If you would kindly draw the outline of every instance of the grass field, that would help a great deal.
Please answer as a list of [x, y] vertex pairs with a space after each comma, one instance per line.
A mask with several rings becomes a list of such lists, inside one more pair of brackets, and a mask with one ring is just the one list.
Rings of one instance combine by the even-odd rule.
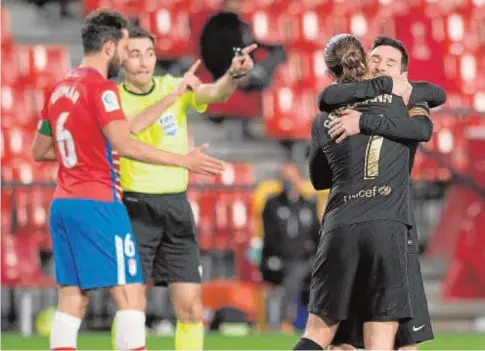
[[[206, 336], [205, 347], [208, 350], [290, 350], [298, 338], [298, 335], [270, 334], [253, 334], [249, 336], [224, 336], [214, 333]], [[485, 349], [485, 334], [442, 334], [437, 336], [435, 340], [422, 344], [420, 350], [481, 350]], [[2, 333], [1, 338], [1, 350], [48, 350], [48, 338], [36, 336], [30, 337], [23, 337], [17, 334], [9, 333]], [[110, 336], [106, 333], [81, 333], [78, 345], [78, 350], [97, 350], [110, 349]], [[148, 350], [173, 350], [173, 339], [170, 337], [159, 337], [151, 336], [148, 340]]]

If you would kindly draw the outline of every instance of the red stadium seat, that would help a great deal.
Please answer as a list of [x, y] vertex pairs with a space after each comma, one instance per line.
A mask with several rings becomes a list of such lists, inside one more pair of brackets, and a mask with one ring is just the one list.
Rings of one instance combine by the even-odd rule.
[[21, 66], [28, 68], [28, 72], [25, 72], [24, 78], [28, 83], [37, 87], [46, 87], [64, 77], [70, 71], [70, 58], [67, 48], [62, 46], [48, 46], [37, 45], [33, 46], [23, 46], [19, 47], [19, 57]]
[[444, 48], [441, 42], [433, 37], [433, 31], [432, 20], [421, 13], [413, 12], [406, 15], [399, 15], [394, 18], [395, 23], [400, 24], [396, 26], [396, 37], [402, 41], [407, 47], [411, 64], [409, 68], [409, 75], [411, 80], [427, 80], [433, 82], [442, 82], [445, 70], [443, 61], [444, 53]]
[[291, 30], [290, 23], [291, 18], [286, 9], [260, 8], [255, 8], [249, 13], [243, 14], [243, 17], [251, 27], [255, 39], [266, 44], [281, 44], [285, 42], [288, 31]]
[[3, 7], [0, 8], [1, 16], [0, 22], [1, 24], [1, 44], [2, 46], [7, 43], [11, 42], [10, 22], [10, 18], [9, 13], [7, 9]]
[[263, 104], [265, 123], [265, 135], [271, 138], [307, 140], [310, 136], [311, 124], [317, 112], [315, 101], [316, 96], [313, 88], [308, 88], [296, 89], [291, 86], [275, 86], [263, 93]]
[[328, 11], [320, 11], [317, 9], [303, 9], [291, 15], [291, 16], [286, 26], [285, 33], [285, 40], [292, 49], [297, 49], [309, 51], [316, 49], [322, 50], [322, 42], [329, 39], [340, 30], [338, 21], [332, 13]]
[[2, 231], [1, 250], [1, 281], [2, 287], [6, 286], [10, 286], [16, 283], [21, 277], [19, 269], [19, 262], [21, 259], [18, 254], [17, 249], [15, 238], [12, 234]]
[[1, 110], [2, 114], [13, 116], [14, 120], [8, 119], [5, 121], [2, 120], [2, 127], [11, 127], [9, 123], [13, 123], [13, 125], [22, 126], [32, 125], [32, 123], [36, 120], [33, 114], [33, 104], [32, 95], [25, 89], [21, 86], [2, 85], [1, 90]]
[[228, 164], [222, 174], [216, 177], [216, 183], [221, 184], [225, 186], [230, 186], [253, 185], [255, 181], [255, 171], [253, 166], [249, 164], [244, 164]]
[[367, 9], [367, 11], [355, 11], [347, 15], [338, 17], [336, 20], [339, 22], [341, 31], [354, 34], [360, 38], [366, 48], [371, 46], [376, 37], [380, 35], [385, 35], [395, 37], [396, 35], [396, 30], [393, 17], [388, 17], [388, 14], [381, 13], [377, 7], [373, 9]]
[[24, 129], [20, 127], [12, 127], [8, 128], [2, 128], [2, 132], [4, 141], [5, 149], [5, 156], [7, 161], [12, 157], [19, 157], [29, 159], [30, 163], [32, 161], [30, 154], [31, 152], [30, 148], [32, 136], [32, 131]]
[[1, 47], [2, 63], [1, 77], [2, 81], [2, 85], [14, 85], [17, 81], [20, 75], [20, 69], [18, 61], [18, 55], [17, 46], [13, 44], [7, 43], [2, 43]]
[[189, 55], [192, 49], [192, 45], [189, 22], [189, 11], [184, 7], [172, 6], [174, 7], [158, 7], [155, 11], [142, 14], [140, 18], [141, 25], [148, 29], [156, 37], [156, 50], [158, 58], [167, 59], [176, 59], [180, 57]]
[[4, 187], [2, 187], [1, 192], [1, 226], [2, 234], [12, 233], [12, 229], [13, 217], [12, 218], [13, 210], [13, 206], [14, 206], [12, 194], [13, 194], [12, 190]]
[[15, 282], [15, 286], [22, 287], [54, 287], [55, 285], [52, 279], [48, 277], [43, 273], [39, 256], [39, 246], [41, 238], [40, 233], [21, 232], [16, 234], [15, 239], [18, 256], [20, 258], [18, 262], [18, 269], [20, 273], [20, 279]]
[[483, 39], [480, 38], [480, 28], [484, 28], [482, 23], [484, 19], [469, 18], [465, 12], [454, 11], [451, 13], [437, 17], [433, 17], [433, 37], [444, 45], [448, 54], [459, 56], [467, 52], [474, 53], [478, 50]]

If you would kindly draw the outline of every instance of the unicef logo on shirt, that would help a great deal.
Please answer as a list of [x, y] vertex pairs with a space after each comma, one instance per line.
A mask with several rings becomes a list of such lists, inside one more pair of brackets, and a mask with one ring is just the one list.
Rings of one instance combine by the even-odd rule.
[[172, 114], [167, 114], [160, 117], [159, 122], [160, 125], [165, 134], [171, 136], [175, 136], [177, 132], [178, 126], [177, 127], [175, 116]]

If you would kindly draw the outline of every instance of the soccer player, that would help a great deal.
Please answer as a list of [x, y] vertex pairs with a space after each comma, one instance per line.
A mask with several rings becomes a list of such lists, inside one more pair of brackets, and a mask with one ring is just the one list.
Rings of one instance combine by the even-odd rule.
[[[338, 110], [328, 115], [320, 114], [315, 121], [312, 133], [312, 152], [310, 160], [311, 181], [316, 189], [332, 186], [324, 217], [321, 238], [312, 275], [309, 309], [310, 315], [304, 335], [293, 349], [301, 350], [326, 348], [332, 341], [340, 321], [347, 319], [355, 309], [364, 321], [364, 344], [367, 349], [392, 349], [399, 320], [408, 320], [412, 316], [409, 304], [409, 294], [407, 282], [407, 228], [410, 224], [409, 211], [409, 149], [403, 144], [374, 135], [358, 135], [338, 143], [329, 136], [329, 123], [337, 117]], [[342, 34], [330, 39], [324, 53], [326, 65], [339, 84], [363, 80], [368, 74], [365, 49], [354, 35]], [[377, 84], [384, 84], [385, 95], [358, 104], [354, 107], [363, 113], [365, 122], [372, 124], [384, 124], [386, 128], [396, 122], [407, 118], [407, 110], [402, 100], [407, 101], [412, 90], [408, 84], [395, 84], [390, 77], [383, 77]], [[417, 121], [428, 131], [421, 135], [422, 140], [430, 139], [433, 124], [428, 120]], [[404, 99], [393, 94], [400, 91]]]
[[162, 151], [130, 138], [128, 123], [121, 108], [117, 86], [106, 78], [115, 76], [127, 55], [128, 41], [127, 21], [117, 12], [101, 11], [89, 15], [85, 20], [82, 31], [82, 42], [85, 55], [80, 66], [63, 79], [59, 81], [47, 95], [32, 150], [33, 158], [38, 161], [59, 160], [58, 182], [50, 210], [50, 226], [56, 269], [56, 277], [59, 288], [59, 299], [50, 337], [50, 348], [54, 350], [74, 350], [77, 346], [77, 334], [87, 307], [89, 290], [108, 287], [117, 307], [117, 347], [124, 350], [145, 349], [145, 299], [141, 269], [136, 243], [126, 210], [121, 200], [121, 188], [118, 182], [118, 157], [122, 156], [155, 164], [165, 164], [183, 167], [205, 174], [217, 174], [223, 170], [222, 162], [203, 154], [200, 150], [184, 155], [174, 154]]
[[[416, 344], [433, 339], [433, 333], [426, 298], [418, 255], [418, 245], [417, 232], [413, 212], [411, 211], [413, 227], [409, 230], [408, 251], [408, 272], [413, 318], [406, 322], [400, 323], [396, 336], [396, 348], [411, 350], [416, 350]], [[369, 67], [372, 76], [407, 77], [408, 65], [408, 55], [405, 46], [398, 40], [388, 37], [378, 37], [374, 43], [370, 54]], [[328, 90], [321, 96], [327, 104], [349, 103], [358, 97], [360, 101], [375, 97], [386, 92], [380, 90], [376, 90], [369, 80], [365, 82], [348, 84], [337, 91]], [[354, 347], [363, 347], [362, 332], [362, 322], [351, 318], [340, 324], [333, 343], [337, 346], [333, 349], [354, 349]], [[411, 96], [410, 105], [426, 101], [431, 108], [444, 104], [446, 100], [446, 92], [440, 87], [424, 82], [416, 82]], [[334, 137], [343, 138], [357, 134], [360, 130], [360, 115], [358, 111], [353, 110], [331, 122], [331, 133], [336, 132]], [[410, 171], [411, 173], [418, 142], [408, 143], [411, 150]], [[413, 116], [416, 111], [410, 110], [410, 116], [414, 118], [427, 118], [427, 116]], [[373, 131], [373, 133], [388, 137], [385, 132]]]
[[[121, 162], [121, 181], [124, 192], [123, 198], [128, 211], [139, 247], [145, 283], [153, 282], [154, 286], [168, 286], [177, 318], [175, 338], [175, 349], [201, 350], [203, 346], [203, 334], [201, 292], [201, 267], [192, 211], [186, 192], [188, 184], [188, 171], [170, 166], [158, 166], [139, 162], [124, 158]], [[126, 79], [119, 87], [123, 109], [132, 126], [133, 138], [151, 144], [156, 148], [182, 154], [188, 151], [187, 113], [189, 110], [204, 111], [209, 103], [225, 101], [235, 90], [241, 78], [245, 76], [254, 65], [249, 55], [257, 46], [252, 45], [243, 49], [232, 61], [232, 65], [228, 72], [214, 83], [202, 84], [195, 74], [199, 61], [181, 78], [166, 74], [162, 76], [153, 76], [156, 60], [154, 38], [141, 27], [130, 28], [129, 51], [128, 58], [123, 64]], [[150, 111], [155, 101], [167, 102], [169, 106], [162, 112], [153, 113], [149, 119], [143, 120], [136, 115], [143, 111]]]

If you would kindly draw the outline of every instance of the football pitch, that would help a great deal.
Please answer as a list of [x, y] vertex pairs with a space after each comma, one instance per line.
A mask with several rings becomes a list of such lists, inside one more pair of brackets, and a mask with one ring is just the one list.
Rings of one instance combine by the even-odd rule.
[[[206, 336], [205, 345], [205, 350], [290, 350], [300, 335], [291, 335], [274, 333], [260, 334], [253, 334], [246, 336], [224, 336], [217, 333], [212, 333]], [[423, 344], [418, 348], [421, 350], [481, 350], [485, 349], [485, 334], [480, 334], [441, 334], [437, 335], [435, 340]], [[21, 335], [12, 333], [2, 333], [1, 338], [1, 350], [48, 350], [48, 338], [39, 336], [23, 337]], [[111, 349], [110, 342], [110, 335], [107, 333], [82, 333], [79, 338], [78, 347], [79, 350], [107, 350]], [[173, 337], [165, 337], [149, 336], [147, 346], [149, 350], [173, 350]]]

